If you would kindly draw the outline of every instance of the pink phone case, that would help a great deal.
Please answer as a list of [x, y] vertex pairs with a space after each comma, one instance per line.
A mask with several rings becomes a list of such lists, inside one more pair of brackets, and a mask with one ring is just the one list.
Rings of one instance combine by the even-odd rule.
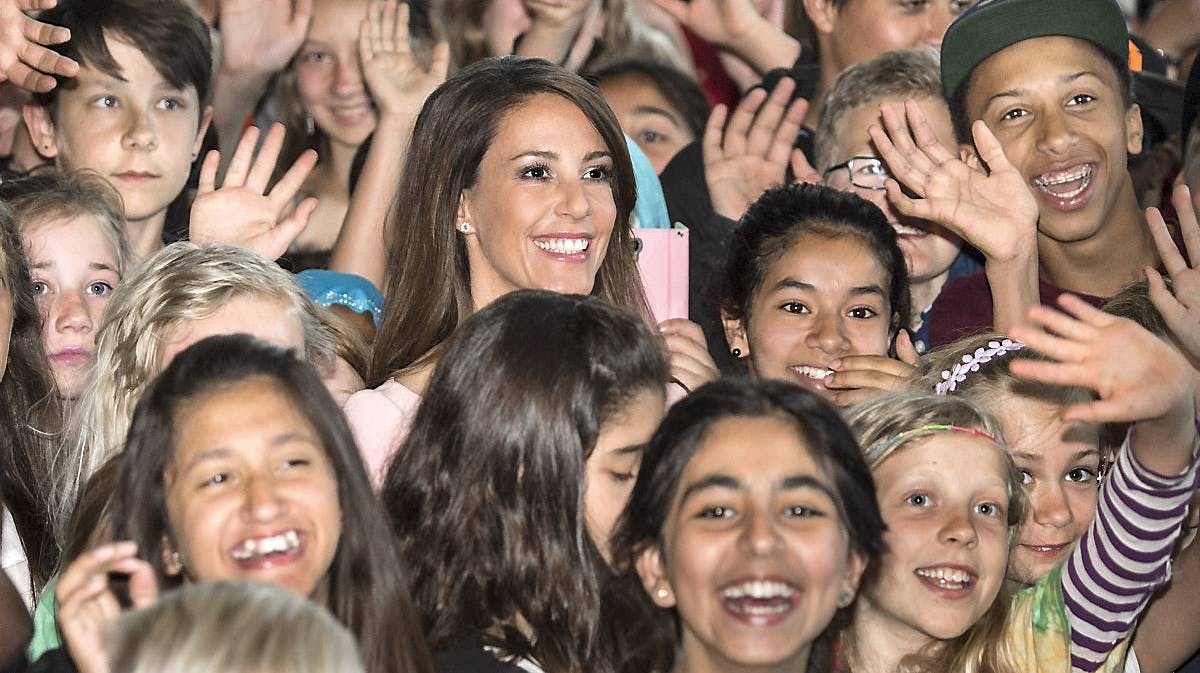
[[676, 229], [635, 229], [634, 233], [641, 243], [638, 258], [638, 265], [646, 296], [656, 321], [660, 322], [672, 318], [688, 318], [689, 265], [688, 254], [689, 233], [687, 228], [678, 225]]

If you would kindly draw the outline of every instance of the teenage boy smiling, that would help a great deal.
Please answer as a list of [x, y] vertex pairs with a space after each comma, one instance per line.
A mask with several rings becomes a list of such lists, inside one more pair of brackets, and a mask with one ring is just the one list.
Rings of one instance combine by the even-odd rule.
[[182, 0], [66, 0], [40, 17], [43, 21], [71, 29], [72, 41], [54, 48], [79, 62], [81, 68], [75, 78], [59, 80], [59, 85], [49, 93], [37, 95], [23, 113], [37, 152], [53, 160], [59, 170], [92, 169], [110, 181], [124, 199], [130, 243], [142, 260], [162, 247], [162, 235], [168, 207], [183, 190], [210, 123], [211, 109], [208, 104], [212, 71], [211, 46], [208, 29], [199, 15]]
[[[1036, 199], [1038, 207], [1036, 249], [1026, 259], [1036, 261], [1040, 301], [1051, 304], [1065, 290], [1098, 304], [1128, 283], [1143, 279], [1143, 268], [1159, 266], [1158, 256], [1126, 166], [1128, 157], [1141, 151], [1143, 132], [1140, 110], [1131, 100], [1127, 27], [1114, 0], [989, 0], [976, 5], [949, 28], [942, 49], [942, 82], [960, 142], [970, 141], [972, 122], [983, 120]], [[986, 273], [951, 282], [934, 305], [930, 317], [932, 342], [940, 344], [993, 325], [992, 300]]]

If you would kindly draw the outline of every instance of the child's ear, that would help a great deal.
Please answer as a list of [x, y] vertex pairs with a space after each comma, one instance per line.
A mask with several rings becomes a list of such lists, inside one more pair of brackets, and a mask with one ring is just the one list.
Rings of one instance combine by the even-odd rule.
[[40, 105], [28, 103], [23, 106], [22, 116], [36, 152], [45, 159], [52, 159], [58, 156], [57, 142], [55, 138], [55, 126], [48, 109]]
[[1142, 153], [1145, 133], [1144, 128], [1141, 110], [1139, 105], [1135, 104], [1130, 106], [1126, 113], [1126, 118], [1127, 150], [1130, 155], [1136, 155]]
[[749, 356], [750, 350], [745, 328], [742, 320], [730, 317], [728, 313], [722, 310], [721, 314], [725, 338], [731, 353], [735, 358], [740, 358]]
[[197, 134], [194, 143], [192, 155], [192, 161], [195, 162], [203, 148], [205, 138], [212, 119], [213, 110], [212, 106], [206, 106], [204, 112], [202, 113]]
[[803, 9], [817, 32], [827, 34], [833, 31], [837, 16], [837, 9], [833, 0], [802, 0]]
[[644, 550], [635, 562], [636, 569], [644, 589], [658, 607], [666, 609], [676, 606], [676, 599], [673, 589], [667, 577], [660, 549], [655, 546]]

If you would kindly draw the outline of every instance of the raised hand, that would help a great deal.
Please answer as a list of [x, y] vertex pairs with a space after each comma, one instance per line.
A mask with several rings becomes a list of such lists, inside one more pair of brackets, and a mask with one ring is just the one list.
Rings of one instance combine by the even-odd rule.
[[723, 135], [727, 113], [725, 106], [719, 104], [710, 115], [702, 141], [706, 181], [715, 213], [732, 220], [738, 220], [765, 190], [782, 184], [790, 162], [795, 164], [795, 154], [801, 152], [792, 148], [809, 105], [805, 99], [798, 99], [789, 103], [796, 84], [790, 78], [782, 78], [769, 96], [763, 89], [755, 89], [748, 93], [737, 106]]
[[[983, 121], [976, 121], [972, 128], [976, 148], [987, 169], [975, 162], [968, 164], [941, 144], [918, 106], [909, 100], [902, 111], [890, 104], [881, 106], [884, 128], [873, 126], [868, 132], [894, 178], [887, 181], [887, 196], [901, 214], [938, 223], [956, 233], [986, 256], [989, 261], [1009, 262], [1036, 251], [1038, 207], [1035, 197], [1020, 174], [1007, 159], [1000, 144]], [[917, 196], [913, 199], [902, 191], [901, 183]]]
[[70, 31], [63, 27], [49, 25], [27, 16], [24, 12], [48, 9], [57, 5], [56, 0], [0, 0], [0, 72], [4, 78], [31, 92], [48, 92], [56, 86], [54, 75], [69, 77], [76, 75], [80, 66], [75, 61], [47, 49], [46, 45], [62, 44], [70, 39]]
[[58, 581], [55, 592], [58, 608], [58, 623], [72, 659], [81, 673], [107, 673], [109, 666], [108, 646], [111, 641], [110, 628], [121, 612], [121, 605], [107, 584], [110, 572], [129, 575], [129, 596], [135, 608], [147, 607], [157, 599], [158, 589], [153, 569], [147, 562], [136, 557], [137, 545], [132, 542], [120, 542], [99, 547], [84, 554], [69, 565]]
[[1070, 406], [1060, 414], [1065, 422], [1131, 422], [1175, 418], [1182, 418], [1190, 427], [1194, 413], [1193, 370], [1179, 351], [1130, 320], [1106, 314], [1073, 295], [1066, 294], [1059, 298], [1060, 311], [1044, 306], [1031, 307], [1027, 316], [1034, 325], [1014, 327], [1009, 334], [1034, 350], [1053, 358], [1054, 362], [1015, 359], [1009, 366], [1017, 376], [1056, 385], [1084, 387], [1096, 391], [1101, 399]]
[[844, 407], [860, 403], [886, 393], [907, 387], [918, 374], [919, 356], [906, 330], [901, 330], [896, 340], [897, 359], [875, 355], [850, 355], [830, 364], [834, 372], [824, 380], [825, 386], [834, 391], [833, 398], [836, 405]]
[[708, 351], [705, 338], [699, 325], [684, 319], [677, 318], [664, 321], [659, 324], [659, 330], [666, 344], [672, 381], [678, 383], [689, 393], [699, 387], [718, 378], [720, 374]]
[[738, 44], [754, 37], [755, 32], [760, 30], [767, 21], [750, 0], [652, 0], [655, 4], [681, 24], [708, 42], [716, 46], [727, 47]]
[[428, 96], [446, 79], [450, 59], [448, 43], [442, 41], [434, 47], [432, 62], [428, 69], [423, 68], [414, 56], [408, 27], [410, 10], [408, 3], [399, 3], [395, 0], [372, 0], [367, 17], [360, 26], [359, 51], [365, 81], [382, 118], [399, 118], [408, 123], [414, 121]]
[[1181, 231], [1188, 257], [1191, 261], [1190, 267], [1179, 252], [1158, 208], [1150, 208], [1145, 212], [1160, 257], [1172, 283], [1172, 289], [1168, 289], [1160, 273], [1152, 268], [1145, 269], [1149, 287], [1149, 297], [1195, 369], [1200, 369], [1200, 227], [1187, 185], [1178, 185], [1173, 192], [1172, 202], [1178, 214]]
[[218, 18], [221, 37], [221, 68], [233, 73], [258, 73], [269, 76], [284, 69], [303, 43], [311, 20], [313, 0], [218, 0]]
[[199, 178], [199, 190], [191, 211], [190, 240], [198, 244], [219, 243], [238, 245], [251, 249], [269, 259], [278, 259], [304, 229], [318, 201], [314, 198], [306, 198], [285, 217], [297, 193], [316, 164], [317, 156], [313, 150], [305, 151], [270, 191], [266, 190], [282, 148], [285, 132], [282, 124], [274, 124], [268, 133], [256, 158], [253, 151], [259, 135], [258, 128], [250, 127], [242, 136], [220, 188], [215, 187], [220, 156], [218, 151], [211, 151], [205, 158]]

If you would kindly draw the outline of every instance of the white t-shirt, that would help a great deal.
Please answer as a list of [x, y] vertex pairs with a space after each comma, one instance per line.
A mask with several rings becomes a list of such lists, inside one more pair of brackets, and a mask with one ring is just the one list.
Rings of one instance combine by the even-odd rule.
[[0, 527], [0, 566], [20, 593], [28, 608], [32, 613], [33, 605], [32, 585], [27, 558], [23, 548], [11, 514], [7, 509], [3, 509]]

